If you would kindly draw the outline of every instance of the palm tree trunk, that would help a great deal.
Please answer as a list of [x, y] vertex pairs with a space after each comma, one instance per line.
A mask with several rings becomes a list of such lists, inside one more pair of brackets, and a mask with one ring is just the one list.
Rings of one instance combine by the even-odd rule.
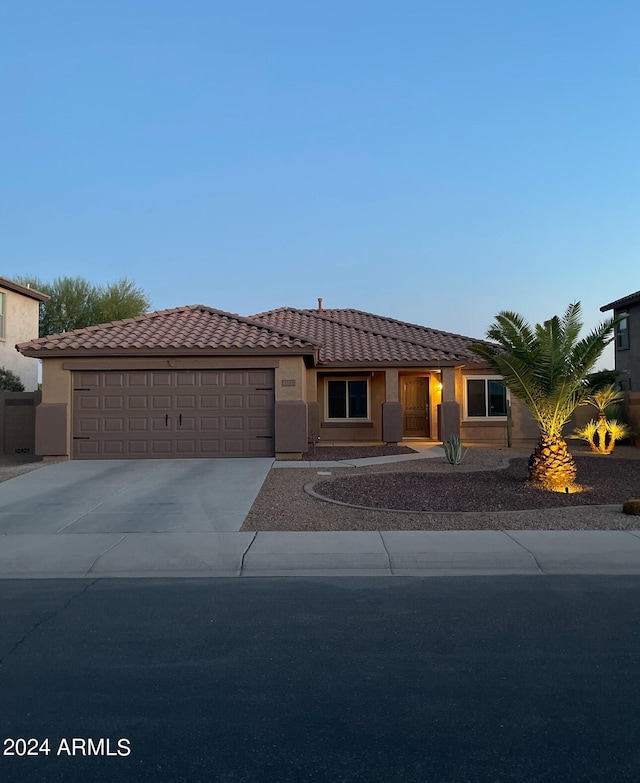
[[563, 491], [574, 484], [577, 472], [575, 462], [568, 450], [566, 442], [560, 437], [541, 435], [535, 450], [529, 461], [529, 478], [532, 483], [544, 489], [554, 491]]
[[607, 441], [607, 420], [604, 411], [598, 414], [597, 431], [597, 438], [598, 436], [597, 449], [598, 453], [604, 454], [608, 453], [606, 439]]

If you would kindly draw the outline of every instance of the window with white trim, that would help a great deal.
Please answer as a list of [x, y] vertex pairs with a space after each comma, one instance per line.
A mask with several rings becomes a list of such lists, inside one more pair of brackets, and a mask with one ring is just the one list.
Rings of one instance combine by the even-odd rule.
[[5, 294], [0, 291], [0, 338], [5, 338]]
[[325, 380], [325, 421], [369, 420], [369, 380], [365, 378], [333, 378]]
[[472, 419], [488, 419], [505, 418], [507, 414], [508, 392], [501, 378], [497, 377], [489, 377], [467, 376], [465, 380], [465, 418]]

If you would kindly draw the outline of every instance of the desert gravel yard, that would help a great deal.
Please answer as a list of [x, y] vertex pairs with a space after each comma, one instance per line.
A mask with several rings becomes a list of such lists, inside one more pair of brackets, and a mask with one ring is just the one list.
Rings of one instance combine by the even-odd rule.
[[[571, 530], [640, 529], [640, 518], [621, 514], [621, 504], [627, 499], [640, 496], [640, 448], [619, 447], [613, 455], [604, 456], [592, 455], [580, 444], [569, 443], [578, 468], [578, 483], [591, 489], [569, 495], [545, 492], [526, 486], [527, 460], [532, 450], [472, 448], [461, 465], [451, 467], [443, 457], [357, 468], [272, 469], [243, 526], [243, 530], [327, 531], [332, 530], [416, 530], [539, 529]], [[314, 497], [305, 490], [305, 486], [313, 492], [347, 505], [341, 505]]]

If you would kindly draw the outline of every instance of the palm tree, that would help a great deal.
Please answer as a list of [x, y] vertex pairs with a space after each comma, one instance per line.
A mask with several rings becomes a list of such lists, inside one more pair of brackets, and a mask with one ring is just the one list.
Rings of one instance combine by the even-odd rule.
[[631, 434], [631, 430], [626, 424], [615, 419], [607, 419], [607, 408], [611, 413], [612, 407], [617, 409], [617, 403], [621, 402], [624, 397], [622, 392], [615, 389], [615, 384], [589, 392], [584, 401], [596, 408], [598, 412], [597, 420], [592, 420], [581, 429], [575, 429], [575, 435], [587, 441], [592, 451], [599, 454], [612, 454], [616, 441], [627, 437]]
[[532, 328], [520, 314], [514, 312], [504, 311], [498, 314], [487, 332], [487, 337], [498, 345], [476, 344], [471, 346], [475, 353], [484, 359], [495, 372], [503, 377], [505, 385], [527, 405], [537, 422], [540, 430], [540, 438], [529, 462], [529, 477], [531, 482], [544, 489], [556, 491], [571, 491], [576, 478], [576, 466], [562, 435], [562, 429], [577, 406], [581, 404], [590, 391], [583, 381], [612, 338], [616, 320], [610, 319], [600, 324], [583, 339], [578, 339], [582, 328], [580, 301], [570, 304], [562, 318], [556, 316]]

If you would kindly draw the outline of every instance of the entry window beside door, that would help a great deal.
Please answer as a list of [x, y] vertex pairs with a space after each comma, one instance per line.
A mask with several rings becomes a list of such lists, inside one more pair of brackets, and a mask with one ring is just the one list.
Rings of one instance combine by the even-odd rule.
[[368, 379], [334, 379], [326, 381], [326, 420], [336, 420], [341, 421], [353, 419], [358, 420], [365, 420], [369, 418], [368, 403]]
[[466, 378], [466, 418], [495, 418], [507, 416], [507, 391], [501, 379], [491, 378]]

